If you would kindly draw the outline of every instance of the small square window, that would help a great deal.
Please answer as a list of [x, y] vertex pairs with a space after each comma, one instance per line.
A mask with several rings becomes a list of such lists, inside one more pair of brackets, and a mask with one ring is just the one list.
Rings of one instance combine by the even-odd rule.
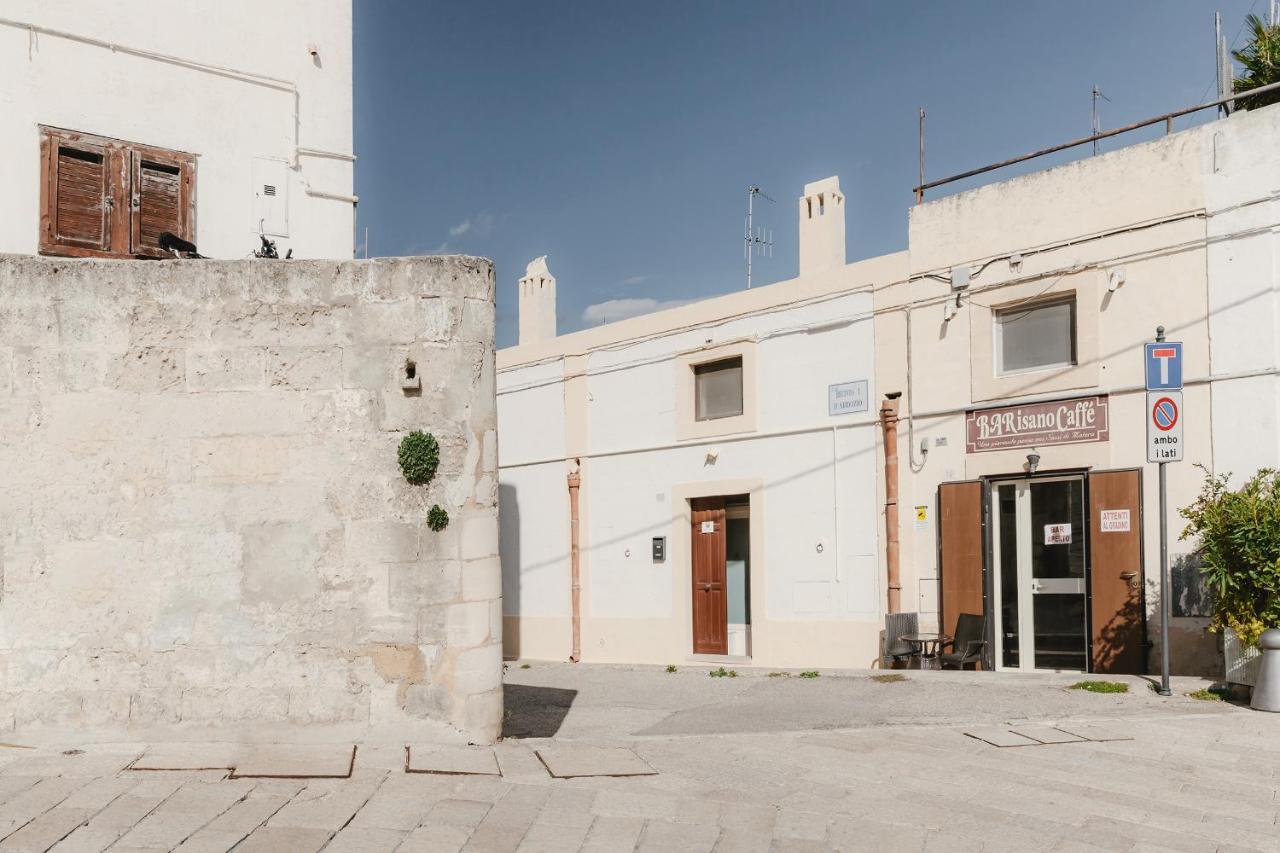
[[695, 382], [695, 420], [703, 421], [743, 415], [743, 365], [741, 356], [694, 366]]
[[1077, 362], [1076, 335], [1076, 303], [1074, 297], [997, 310], [995, 316], [995, 353], [997, 373], [1006, 374], [1051, 368], [1074, 366]]

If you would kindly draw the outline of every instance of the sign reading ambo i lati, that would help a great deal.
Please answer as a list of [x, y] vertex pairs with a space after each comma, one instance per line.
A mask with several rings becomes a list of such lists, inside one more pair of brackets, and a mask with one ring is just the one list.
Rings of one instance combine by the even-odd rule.
[[1101, 395], [1071, 399], [969, 411], [966, 416], [967, 452], [972, 453], [1024, 447], [1104, 441], [1109, 438], [1108, 397]]

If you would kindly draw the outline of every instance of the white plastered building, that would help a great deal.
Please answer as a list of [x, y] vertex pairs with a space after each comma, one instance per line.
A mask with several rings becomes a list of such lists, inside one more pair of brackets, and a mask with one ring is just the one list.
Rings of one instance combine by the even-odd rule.
[[678, 664], [689, 659], [740, 660], [774, 666], [869, 666], [877, 656], [885, 587], [877, 568], [876, 423], [870, 284], [906, 274], [903, 254], [844, 264], [844, 204], [836, 178], [806, 186], [800, 226], [801, 277], [558, 337], [554, 335], [554, 279], [540, 258], [519, 282], [521, 344], [499, 352], [500, 489], [506, 655], [513, 657]]
[[117, 257], [159, 256], [158, 235], [168, 232], [196, 244], [201, 254], [222, 258], [241, 258], [260, 247], [261, 233], [298, 258], [348, 258], [353, 255], [354, 195], [351, 0], [223, 0], [217, 3], [114, 1], [61, 3], [10, 0], [0, 8], [0, 232], [0, 253]]

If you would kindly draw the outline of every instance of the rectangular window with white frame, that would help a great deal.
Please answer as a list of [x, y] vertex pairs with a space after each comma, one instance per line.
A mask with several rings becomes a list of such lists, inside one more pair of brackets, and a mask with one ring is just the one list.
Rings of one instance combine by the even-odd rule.
[[996, 310], [994, 318], [994, 350], [996, 375], [1006, 375], [1074, 366], [1078, 363], [1077, 355], [1076, 302], [1074, 294], [1066, 298], [1060, 298], [1006, 307]]
[[695, 420], [702, 421], [741, 416], [743, 412], [743, 360], [740, 356], [694, 365]]

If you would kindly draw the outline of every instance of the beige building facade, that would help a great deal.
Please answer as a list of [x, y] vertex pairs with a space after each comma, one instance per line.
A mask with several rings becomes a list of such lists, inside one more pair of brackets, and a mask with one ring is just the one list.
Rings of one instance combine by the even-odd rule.
[[[808, 184], [800, 200], [800, 278], [568, 335], [533, 337], [498, 353], [506, 655], [647, 663], [726, 659], [772, 666], [871, 666], [881, 659], [885, 612], [917, 612], [921, 628], [953, 633], [961, 613], [982, 617], [985, 668], [1138, 673], [1158, 668], [1160, 584], [1157, 466], [1148, 463], [1144, 348], [1161, 327], [1183, 354], [1183, 461], [1168, 465], [1173, 673], [1219, 674], [1220, 639], [1207, 631], [1209, 606], [1192, 543], [1181, 542], [1178, 509], [1192, 502], [1207, 471], [1241, 477], [1280, 463], [1280, 241], [1280, 108], [1243, 113], [1162, 138], [922, 203], [911, 210], [907, 251], [844, 265], [844, 197], [835, 178]], [[710, 544], [722, 515], [727, 528], [735, 513], [749, 521], [745, 625], [729, 616], [726, 641], [706, 644], [699, 610], [700, 560], [733, 567], [733, 545]], [[699, 385], [724, 364], [735, 368], [731, 409], [704, 419]], [[867, 383], [858, 411], [838, 416], [837, 394], [862, 377]], [[897, 444], [897, 465], [886, 465], [885, 420]], [[547, 297], [521, 280], [521, 303]]]
[[1170, 650], [1174, 674], [1220, 673], [1218, 638], [1206, 632], [1208, 607], [1191, 544], [1180, 541], [1177, 509], [1192, 502], [1207, 471], [1243, 477], [1278, 462], [1277, 401], [1277, 247], [1280, 111], [1266, 109], [919, 205], [910, 214], [909, 276], [876, 292], [876, 364], [880, 390], [902, 392], [898, 428], [901, 561], [904, 606], [949, 632], [960, 612], [982, 612], [987, 624], [987, 664], [1003, 669], [1049, 668], [1134, 672], [1159, 667], [1159, 501], [1156, 464], [1148, 464], [1144, 347], [1162, 325], [1168, 340], [1183, 343], [1183, 461], [1168, 465], [1171, 595]]

